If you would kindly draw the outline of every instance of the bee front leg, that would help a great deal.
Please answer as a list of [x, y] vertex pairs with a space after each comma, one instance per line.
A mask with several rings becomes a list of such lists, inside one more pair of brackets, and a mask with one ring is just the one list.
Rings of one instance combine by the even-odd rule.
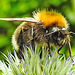
[[[70, 57], [73, 59], [71, 59], [74, 63], [74, 61], [71, 54], [71, 48], [70, 41], [67, 42], [68, 45]], [[74, 65], [74, 64], [73, 63], [73, 65]]]
[[70, 57], [72, 57], [71, 52], [71, 46], [69, 41], [67, 41], [67, 43], [69, 50]]
[[63, 45], [57, 50], [59, 55], [64, 55], [60, 53], [60, 51], [63, 47], [65, 45]]

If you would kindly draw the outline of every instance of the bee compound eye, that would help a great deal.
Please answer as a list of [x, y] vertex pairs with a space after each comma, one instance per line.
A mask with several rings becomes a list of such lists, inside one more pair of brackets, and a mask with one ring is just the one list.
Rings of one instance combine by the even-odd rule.
[[53, 34], [57, 36], [59, 33], [60, 32], [56, 32]]

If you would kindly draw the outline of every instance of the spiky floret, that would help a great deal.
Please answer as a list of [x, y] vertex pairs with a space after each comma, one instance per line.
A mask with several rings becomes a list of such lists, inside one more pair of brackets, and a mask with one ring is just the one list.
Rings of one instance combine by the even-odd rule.
[[40, 11], [36, 13], [33, 14], [33, 15], [36, 20], [43, 21], [43, 22], [45, 24], [41, 25], [45, 27], [55, 25], [58, 27], [63, 27], [67, 29], [68, 28], [68, 24], [66, 19], [63, 17], [65, 16], [63, 16], [59, 13], [55, 11], [49, 11], [44, 10]]

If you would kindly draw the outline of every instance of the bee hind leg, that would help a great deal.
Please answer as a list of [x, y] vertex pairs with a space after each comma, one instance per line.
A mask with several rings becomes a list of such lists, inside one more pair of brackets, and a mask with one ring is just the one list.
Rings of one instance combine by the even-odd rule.
[[35, 50], [35, 44], [34, 40], [35, 39], [31, 40], [31, 47], [34, 52]]

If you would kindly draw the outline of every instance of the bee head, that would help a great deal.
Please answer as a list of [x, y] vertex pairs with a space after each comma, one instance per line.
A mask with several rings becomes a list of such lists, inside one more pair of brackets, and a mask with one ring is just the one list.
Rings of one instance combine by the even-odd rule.
[[65, 44], [67, 42], [67, 38], [69, 35], [67, 34], [69, 34], [67, 30], [65, 28], [61, 28], [55, 27], [51, 30], [53, 31], [45, 35], [47, 37], [51, 40], [48, 40], [55, 45], [57, 46], [61, 46]]
[[54, 44], [60, 46], [64, 45], [67, 41], [67, 35], [68, 37], [67, 32], [68, 31], [62, 30], [58, 30], [60, 31], [57, 31], [53, 33], [52, 33], [51, 37], [52, 35], [52, 40]]

